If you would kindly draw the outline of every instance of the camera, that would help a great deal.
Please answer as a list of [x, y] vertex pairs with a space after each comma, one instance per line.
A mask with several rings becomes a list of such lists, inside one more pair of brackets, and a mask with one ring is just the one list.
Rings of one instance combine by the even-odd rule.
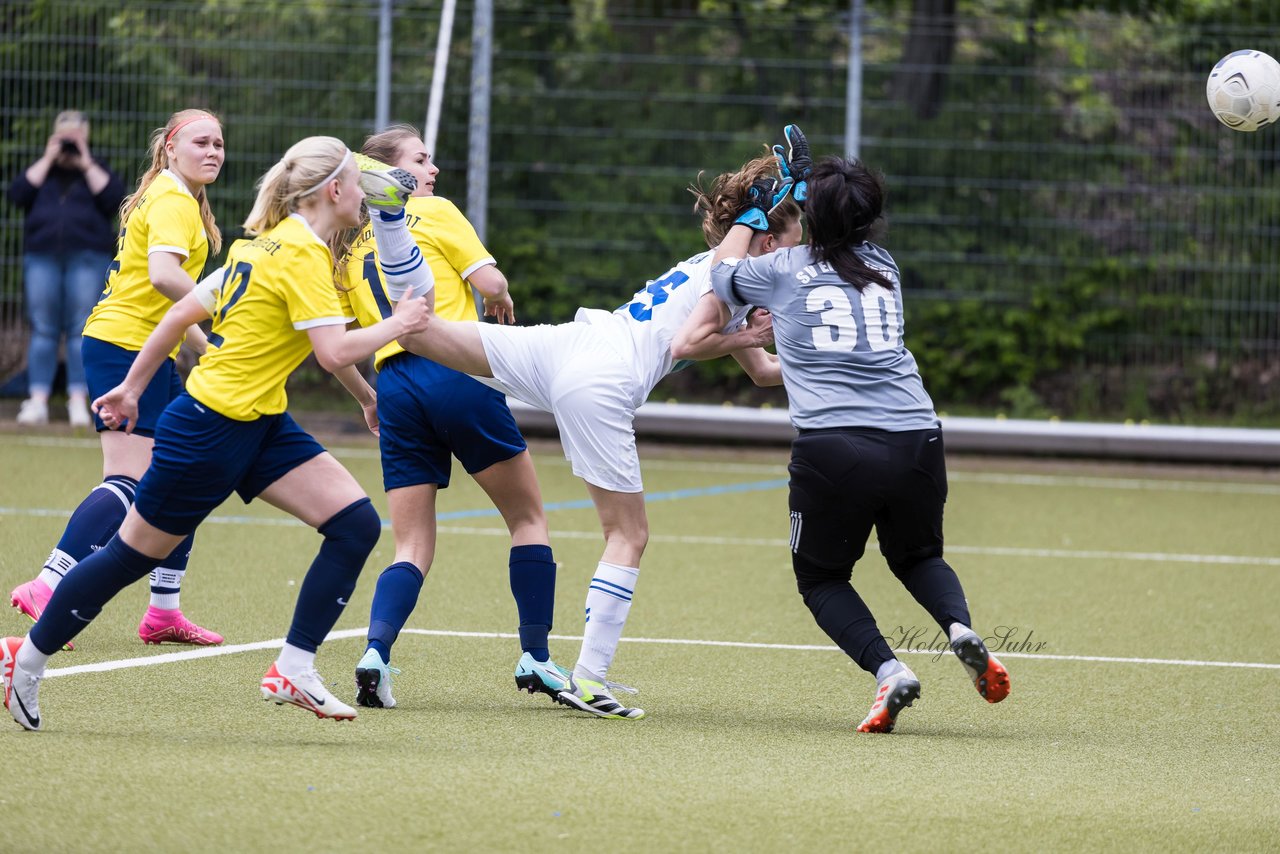
[[77, 144], [74, 140], [64, 138], [61, 140], [60, 151], [62, 154], [73, 155], [79, 155], [79, 148]]

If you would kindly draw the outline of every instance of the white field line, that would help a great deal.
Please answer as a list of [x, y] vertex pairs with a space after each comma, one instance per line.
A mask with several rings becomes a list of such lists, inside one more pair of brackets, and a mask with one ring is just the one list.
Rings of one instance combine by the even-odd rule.
[[[285, 639], [278, 638], [266, 641], [202, 648], [172, 653], [51, 669], [45, 672], [46, 678], [129, 669], [280, 647]], [[1160, 665], [1190, 667], [1214, 667], [1280, 670], [1280, 664], [1272, 663], [1115, 657], [1002, 652], [1000, 658], [1091, 662], [1098, 663]], [[789, 644], [661, 638], [625, 638], [621, 640], [626, 643], [719, 647], [789, 651], [839, 652], [837, 647], [826, 645]], [[473, 632], [404, 628], [400, 633], [430, 636], [482, 639], [518, 639], [518, 634], [499, 632]], [[366, 636], [366, 627], [332, 632], [325, 639], [329, 641]], [[898, 649], [899, 653], [939, 656], [936, 650]], [[551, 635], [551, 640], [581, 642], [581, 636]]]

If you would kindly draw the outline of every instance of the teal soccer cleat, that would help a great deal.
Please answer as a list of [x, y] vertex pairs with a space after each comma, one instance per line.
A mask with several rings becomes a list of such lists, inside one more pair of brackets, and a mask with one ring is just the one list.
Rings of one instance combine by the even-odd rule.
[[376, 650], [368, 649], [358, 664], [355, 673], [357, 692], [356, 702], [358, 706], [393, 709], [396, 704], [391, 692], [391, 674], [399, 674], [401, 671], [384, 663]]
[[526, 652], [522, 656], [515, 667], [515, 681], [518, 689], [532, 694], [538, 692], [544, 693], [554, 700], [569, 684], [570, 672], [551, 661], [539, 662]]

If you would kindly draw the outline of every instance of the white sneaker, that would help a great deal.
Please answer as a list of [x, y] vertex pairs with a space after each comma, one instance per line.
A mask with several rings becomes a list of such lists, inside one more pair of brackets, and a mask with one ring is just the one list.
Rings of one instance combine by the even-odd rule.
[[0, 677], [3, 681], [4, 689], [4, 702], [16, 722], [28, 731], [39, 731], [42, 727], [38, 701], [38, 690], [41, 677], [32, 675], [18, 666], [16, 660], [17, 652], [23, 642], [23, 638], [9, 637], [0, 642]]
[[40, 426], [48, 423], [48, 410], [47, 401], [34, 398], [28, 398], [22, 402], [16, 420], [18, 424], [30, 426]]
[[261, 693], [264, 700], [273, 700], [279, 705], [290, 703], [313, 713], [319, 718], [330, 718], [338, 720], [351, 720], [357, 717], [356, 710], [342, 702], [329, 692], [314, 666], [300, 673], [289, 676], [282, 675], [274, 662], [263, 678], [261, 684]]
[[365, 195], [366, 204], [389, 213], [397, 213], [405, 207], [408, 199], [417, 187], [417, 179], [406, 170], [390, 166], [375, 159], [362, 154], [354, 154], [355, 162], [361, 171], [360, 186]]
[[397, 706], [391, 692], [391, 674], [399, 674], [400, 670], [384, 663], [376, 650], [368, 649], [356, 667], [355, 674], [357, 689], [357, 706], [391, 709]]
[[84, 398], [70, 398], [67, 405], [68, 415], [71, 427], [83, 429], [92, 426], [92, 420], [88, 406]]

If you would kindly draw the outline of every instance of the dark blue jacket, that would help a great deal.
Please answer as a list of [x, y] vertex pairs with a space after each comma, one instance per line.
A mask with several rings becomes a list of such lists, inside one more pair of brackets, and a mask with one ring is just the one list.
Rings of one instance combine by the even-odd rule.
[[109, 181], [100, 193], [93, 196], [81, 170], [52, 166], [43, 184], [37, 188], [27, 180], [25, 168], [14, 180], [9, 191], [11, 201], [25, 210], [24, 251], [28, 253], [59, 256], [75, 251], [90, 249], [114, 255], [116, 248], [115, 217], [125, 194], [124, 182], [101, 160], [96, 161], [109, 174]]

